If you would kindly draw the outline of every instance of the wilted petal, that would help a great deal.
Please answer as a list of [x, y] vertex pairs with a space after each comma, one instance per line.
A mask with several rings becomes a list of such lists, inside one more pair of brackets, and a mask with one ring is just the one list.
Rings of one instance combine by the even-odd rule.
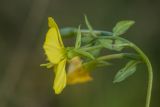
[[86, 72], [85, 69], [81, 68], [82, 69], [78, 69], [72, 73], [67, 75], [67, 84], [71, 84], [69, 85], [73, 84], [84, 83], [92, 80], [92, 78], [87, 70]]
[[86, 69], [82, 66], [82, 62], [80, 58], [78, 57], [74, 57], [71, 61], [69, 67], [67, 75], [67, 84], [73, 84], [84, 83], [92, 80], [92, 76], [91, 78], [89, 71], [86, 70], [88, 69]]

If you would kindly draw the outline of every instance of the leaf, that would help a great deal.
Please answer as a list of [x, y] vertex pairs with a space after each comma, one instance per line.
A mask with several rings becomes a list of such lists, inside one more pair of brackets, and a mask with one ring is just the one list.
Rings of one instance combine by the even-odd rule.
[[112, 65], [110, 62], [106, 61], [98, 61], [97, 64], [98, 62], [97, 66], [99, 67], [108, 66]]
[[85, 22], [90, 32], [93, 37], [97, 37], [97, 35], [95, 34], [93, 29], [91, 25], [88, 20], [87, 16], [85, 14], [84, 16], [85, 18]]
[[121, 51], [124, 47], [125, 46], [128, 44], [124, 42], [119, 40], [105, 39], [99, 39], [100, 42], [102, 46], [108, 49], [117, 51]]
[[93, 55], [88, 52], [80, 50], [75, 50], [75, 52], [83, 56], [87, 57], [91, 59], [95, 59]]
[[82, 41], [83, 43], [87, 43], [91, 42], [94, 38], [91, 36], [87, 35], [82, 37]]
[[[96, 49], [90, 51], [90, 52], [94, 57], [98, 57], [100, 55], [102, 48], [98, 48]], [[94, 41], [96, 42], [92, 45], [95, 46], [102, 45], [98, 42], [100, 41]]]
[[120, 69], [117, 73], [114, 78], [114, 81], [112, 82], [116, 83], [120, 82], [124, 80], [133, 74], [136, 70], [137, 64], [140, 62], [138, 61], [132, 60], [128, 62], [124, 68]]
[[47, 63], [45, 64], [40, 64], [40, 66], [46, 66], [44, 67], [49, 68], [53, 67], [53, 64], [51, 63]]
[[113, 29], [113, 36], [118, 36], [124, 34], [135, 22], [131, 20], [127, 20], [125, 21], [121, 21], [117, 23]]
[[81, 44], [81, 35], [80, 26], [79, 26], [77, 31], [77, 35], [76, 39], [75, 48], [80, 48]]

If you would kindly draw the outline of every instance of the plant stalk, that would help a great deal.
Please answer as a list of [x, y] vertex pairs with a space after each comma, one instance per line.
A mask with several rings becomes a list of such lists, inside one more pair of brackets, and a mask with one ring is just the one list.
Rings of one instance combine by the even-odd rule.
[[152, 66], [147, 56], [143, 53], [141, 49], [136, 46], [136, 45], [132, 43], [131, 46], [132, 48], [136, 50], [136, 52], [140, 54], [141, 57], [142, 55], [142, 59], [146, 65], [148, 70], [148, 86], [147, 91], [146, 102], [146, 106], [144, 107], [150, 107], [151, 98], [152, 92], [153, 78], [153, 73]]
[[148, 85], [147, 90], [146, 103], [145, 107], [150, 107], [151, 97], [152, 93], [153, 81], [153, 73], [152, 66], [148, 58], [141, 49], [136, 46], [136, 45], [129, 41], [123, 38], [115, 36], [114, 37], [112, 36], [102, 36], [100, 37], [108, 38], [117, 39], [128, 42], [128, 47], [130, 47], [134, 49], [142, 58], [142, 61], [146, 64], [148, 72]]

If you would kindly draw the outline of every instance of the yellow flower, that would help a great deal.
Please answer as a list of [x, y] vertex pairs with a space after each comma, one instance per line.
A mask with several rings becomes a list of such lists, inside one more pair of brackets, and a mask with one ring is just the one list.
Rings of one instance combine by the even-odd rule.
[[55, 68], [54, 66], [55, 77], [54, 81], [53, 88], [54, 89], [56, 94], [62, 93], [60, 92], [65, 88], [66, 84], [66, 73], [65, 69], [67, 58], [65, 54], [65, 50], [61, 37], [61, 35], [60, 35], [58, 27], [53, 18], [49, 17], [48, 20], [49, 29], [46, 35], [46, 37], [43, 47], [45, 51], [46, 56], [50, 63], [54, 64]]
[[50, 63], [44, 64], [42, 64], [42, 66], [46, 66], [48, 68], [52, 67], [54, 64], [54, 68], [55, 78], [53, 84], [53, 88], [56, 94], [60, 94], [64, 88], [65, 88], [66, 84], [72, 84], [83, 83], [89, 81], [93, 80], [92, 79], [89, 74], [89, 73], [82, 64], [82, 60], [77, 56], [72, 58], [69, 62], [69, 66], [67, 74], [65, 69], [66, 67], [66, 63], [68, 59], [67, 58], [67, 53], [62, 41], [60, 33], [57, 25], [53, 18], [49, 17], [48, 20], [49, 29], [46, 35], [45, 41], [43, 47], [46, 55], [49, 62]]
[[82, 61], [78, 56], [76, 57], [75, 57], [71, 59], [67, 74], [67, 84], [71, 84], [69, 85], [75, 84], [87, 82], [92, 80], [92, 78], [89, 73], [89, 71], [87, 71], [87, 69], [82, 65]]

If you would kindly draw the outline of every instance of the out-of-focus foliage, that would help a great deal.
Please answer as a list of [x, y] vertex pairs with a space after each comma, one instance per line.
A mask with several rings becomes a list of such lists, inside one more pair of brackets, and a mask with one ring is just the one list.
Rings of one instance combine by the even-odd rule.
[[[123, 62], [115, 68], [108, 68], [98, 69], [97, 72], [92, 74], [94, 78], [93, 82], [78, 86], [67, 87], [65, 91], [59, 96], [57, 96], [53, 93], [52, 88], [53, 72], [47, 71], [39, 66], [39, 64], [43, 63], [44, 58], [42, 47], [47, 29], [47, 20], [48, 16], [53, 16], [60, 27], [73, 26], [77, 26], [81, 23], [83, 29], [84, 25], [82, 14], [87, 14], [91, 22], [94, 29], [98, 29], [111, 30], [115, 23], [120, 20], [131, 19], [136, 21], [136, 25], [128, 33], [123, 35], [124, 38], [131, 40], [143, 49], [150, 59], [153, 64], [154, 72], [154, 81], [153, 94], [151, 104], [154, 107], [159, 107], [160, 91], [160, 87], [158, 83], [160, 81], [159, 64], [160, 55], [159, 44], [159, 34], [160, 16], [159, 12], [160, 6], [160, 1], [156, 0], [136, 0], [132, 1], [122, 0], [100, 0], [88, 1], [84, 0], [78, 1], [72, 0], [66, 1], [68, 0], [1, 0], [0, 3], [0, 65], [0, 107], [72, 107], [108, 107], [143, 107], [145, 103], [146, 87], [147, 86], [146, 81], [147, 77], [145, 71], [146, 70], [144, 66], [140, 66], [137, 71], [139, 71], [126, 81], [117, 85], [112, 84], [112, 78], [115, 74], [117, 70], [124, 66], [124, 62]], [[73, 41], [69, 39], [65, 41], [65, 45], [70, 45]]]

